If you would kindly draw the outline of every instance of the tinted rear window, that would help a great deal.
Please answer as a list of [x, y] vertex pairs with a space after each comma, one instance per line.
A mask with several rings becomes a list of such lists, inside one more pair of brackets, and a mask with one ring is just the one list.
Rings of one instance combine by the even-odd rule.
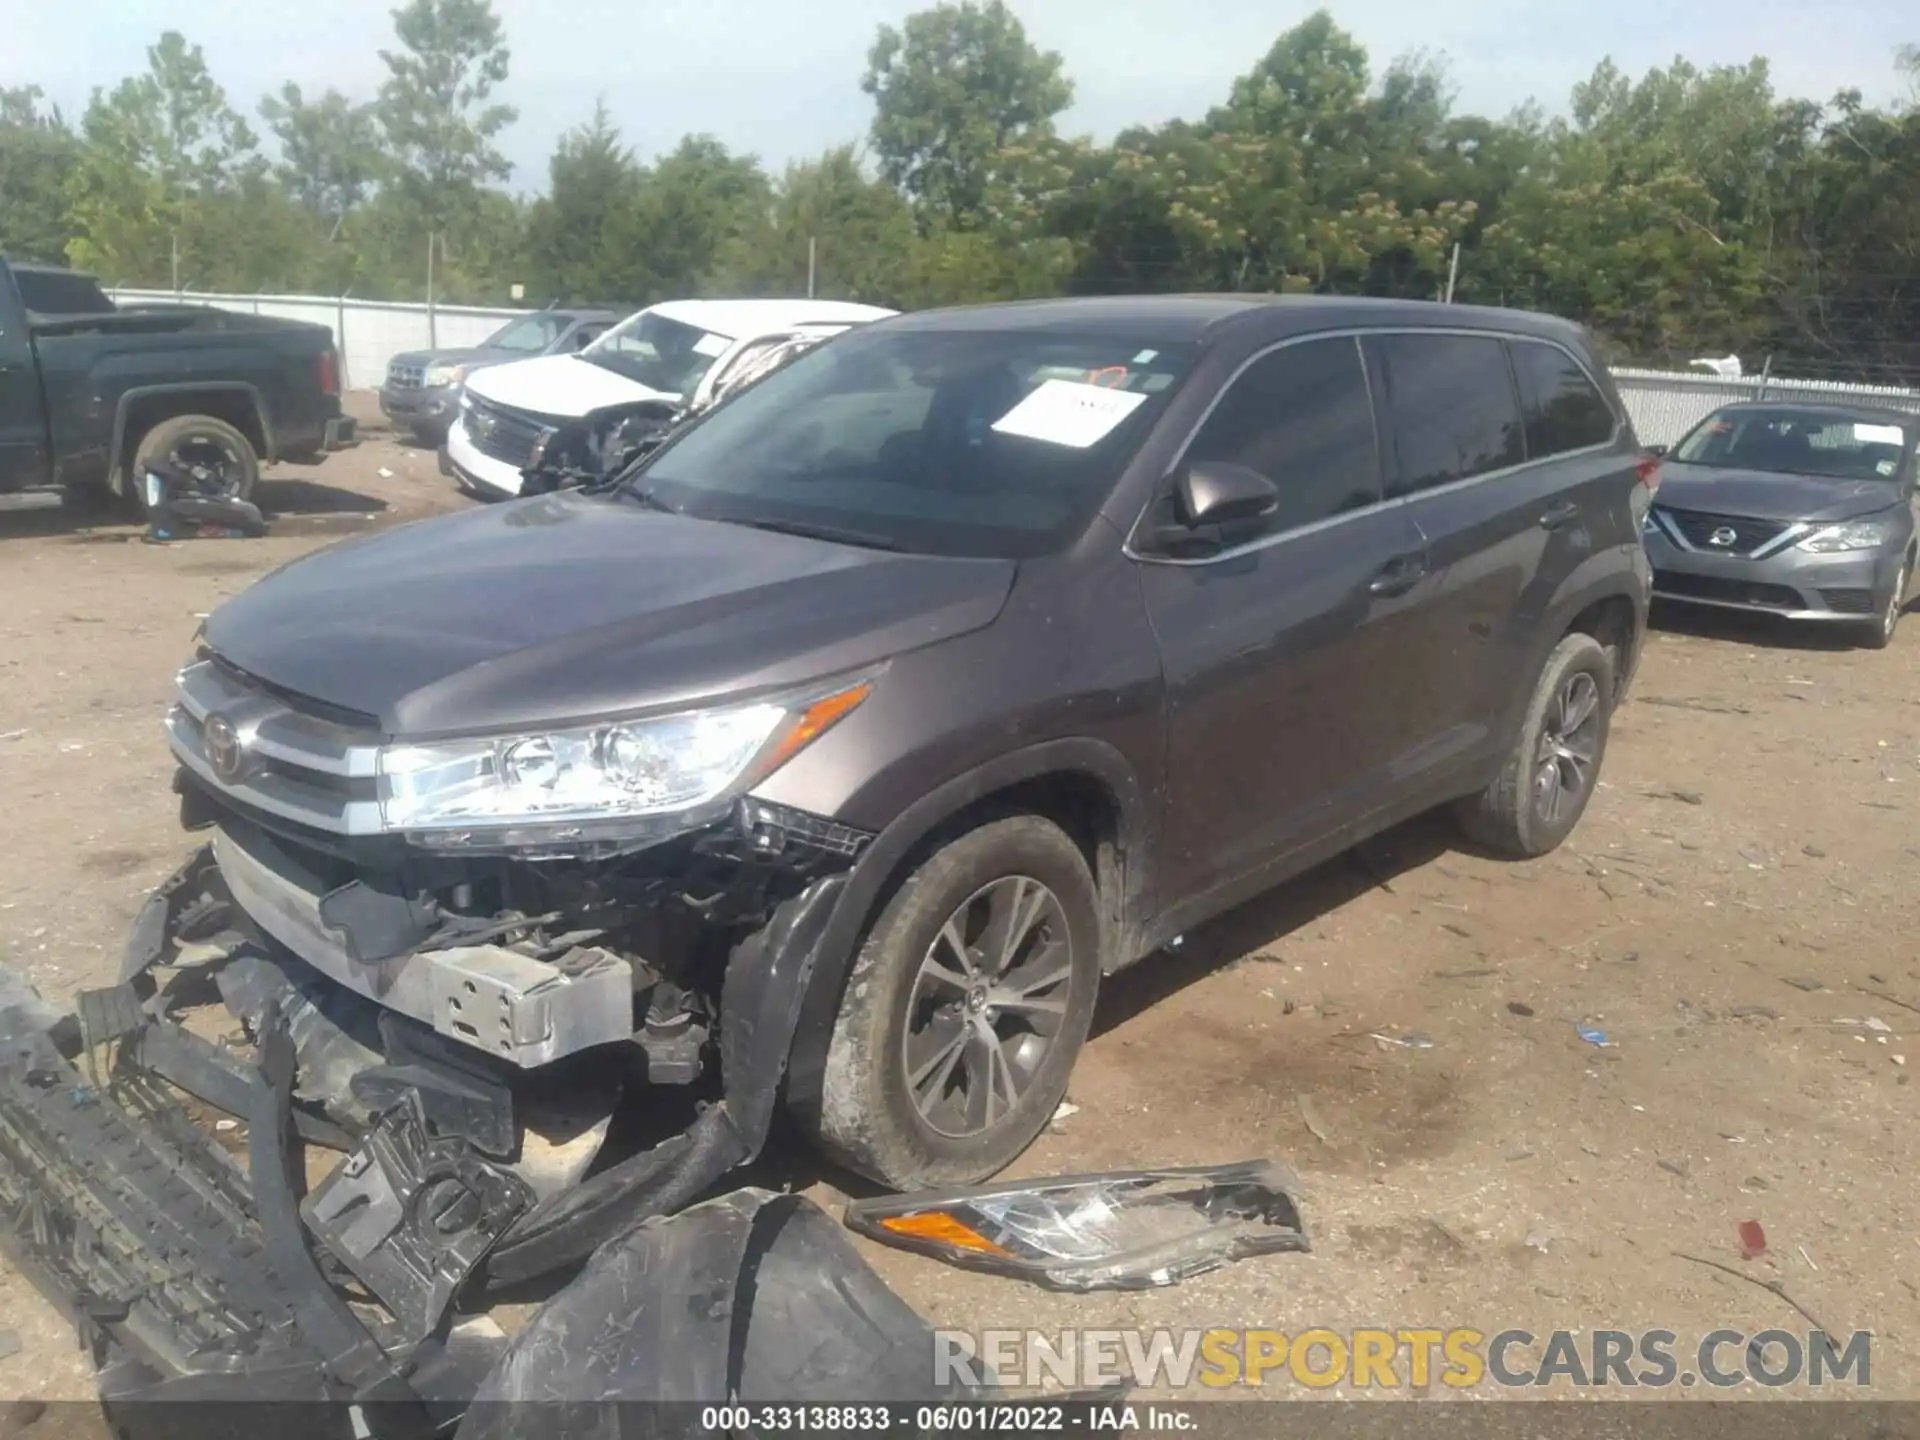
[[1379, 335], [1369, 342], [1380, 362], [1385, 392], [1385, 413], [1398, 461], [1398, 478], [1390, 494], [1414, 493], [1523, 462], [1523, 425], [1503, 342], [1493, 337], [1430, 334]]
[[116, 308], [93, 277], [69, 273], [15, 270], [14, 277], [26, 308], [38, 314], [63, 315], [111, 314]]
[[1568, 354], [1554, 345], [1531, 341], [1513, 341], [1510, 348], [1523, 399], [1528, 458], [1540, 458], [1605, 444], [1613, 438], [1615, 415], [1587, 372]]

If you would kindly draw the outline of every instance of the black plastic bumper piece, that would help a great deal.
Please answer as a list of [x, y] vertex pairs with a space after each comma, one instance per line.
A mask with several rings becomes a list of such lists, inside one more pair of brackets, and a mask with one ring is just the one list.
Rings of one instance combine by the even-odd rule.
[[478, 1392], [456, 1440], [508, 1440], [535, 1433], [551, 1440], [607, 1440], [636, 1436], [667, 1440], [713, 1433], [697, 1406], [730, 1402], [790, 1406], [920, 1402], [968, 1398], [960, 1386], [936, 1384], [932, 1328], [871, 1272], [835, 1221], [801, 1197], [745, 1188], [671, 1216], [652, 1219], [598, 1252], [580, 1276], [531, 1318]]

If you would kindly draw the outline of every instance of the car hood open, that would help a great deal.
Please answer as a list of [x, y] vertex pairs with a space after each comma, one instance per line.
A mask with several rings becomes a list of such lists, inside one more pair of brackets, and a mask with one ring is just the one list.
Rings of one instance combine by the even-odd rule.
[[206, 623], [205, 642], [233, 664], [274, 686], [375, 718], [385, 733], [414, 738], [580, 721], [813, 682], [984, 627], [1000, 613], [1018, 567], [1012, 561], [903, 555], [661, 513], [624, 498], [563, 493], [448, 516], [353, 540], [295, 561], [223, 605]]
[[1784, 522], [1804, 521], [1833, 522], [1851, 519], [1887, 508], [1900, 500], [1900, 488], [1891, 481], [1861, 481], [1668, 462], [1663, 465], [1661, 484], [1656, 503], [1664, 508]]

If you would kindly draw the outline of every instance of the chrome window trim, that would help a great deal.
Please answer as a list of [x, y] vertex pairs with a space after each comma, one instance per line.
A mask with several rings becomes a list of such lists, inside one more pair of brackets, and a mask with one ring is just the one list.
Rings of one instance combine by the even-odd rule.
[[[1614, 423], [1608, 440], [1575, 450], [1561, 451], [1405, 495], [1384, 498], [1385, 470], [1380, 410], [1373, 409], [1376, 454], [1381, 462], [1382, 499], [1374, 504], [1280, 531], [1203, 557], [1184, 558], [1143, 553], [1133, 542], [1158, 494], [1149, 496], [1126, 533], [1121, 552], [1127, 558], [1141, 563], [1193, 568], [1239, 558], [1277, 543], [1420, 500], [1512, 476], [1539, 464], [1602, 454], [1619, 443], [1623, 416], [1607, 401]], [[1364, 326], [1320, 331], [1285, 338], [1260, 349], [1237, 366], [1189, 430], [1168, 466], [1168, 474], [1177, 472], [1197, 437], [1225, 396], [1254, 364], [1281, 350], [1318, 341], [1353, 339], [1371, 408], [1376, 403], [1363, 344], [1366, 337], [1380, 335], [1441, 335], [1546, 344], [1570, 358], [1605, 402], [1607, 394], [1583, 359], [1560, 341], [1510, 331], [1467, 327]], [[1508, 368], [1524, 428], [1524, 400], [1509, 356]]]

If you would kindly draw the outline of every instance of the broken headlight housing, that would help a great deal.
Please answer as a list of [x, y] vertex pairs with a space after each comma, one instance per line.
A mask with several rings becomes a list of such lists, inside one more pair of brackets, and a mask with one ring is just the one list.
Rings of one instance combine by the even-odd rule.
[[959, 1266], [1015, 1276], [1058, 1290], [1130, 1289], [1169, 1285], [1242, 1257], [1282, 1251], [1307, 1251], [1311, 1246], [1294, 1195], [1298, 1185], [1291, 1171], [1273, 1162], [1253, 1161], [1227, 1165], [1109, 1172], [853, 1201], [843, 1216], [848, 1227], [876, 1241], [942, 1259]]
[[864, 682], [791, 701], [774, 700], [525, 734], [387, 746], [378, 757], [378, 789], [383, 827], [425, 845], [445, 848], [623, 837], [664, 815], [681, 819], [726, 803], [776, 769], [860, 704], [872, 688]]

